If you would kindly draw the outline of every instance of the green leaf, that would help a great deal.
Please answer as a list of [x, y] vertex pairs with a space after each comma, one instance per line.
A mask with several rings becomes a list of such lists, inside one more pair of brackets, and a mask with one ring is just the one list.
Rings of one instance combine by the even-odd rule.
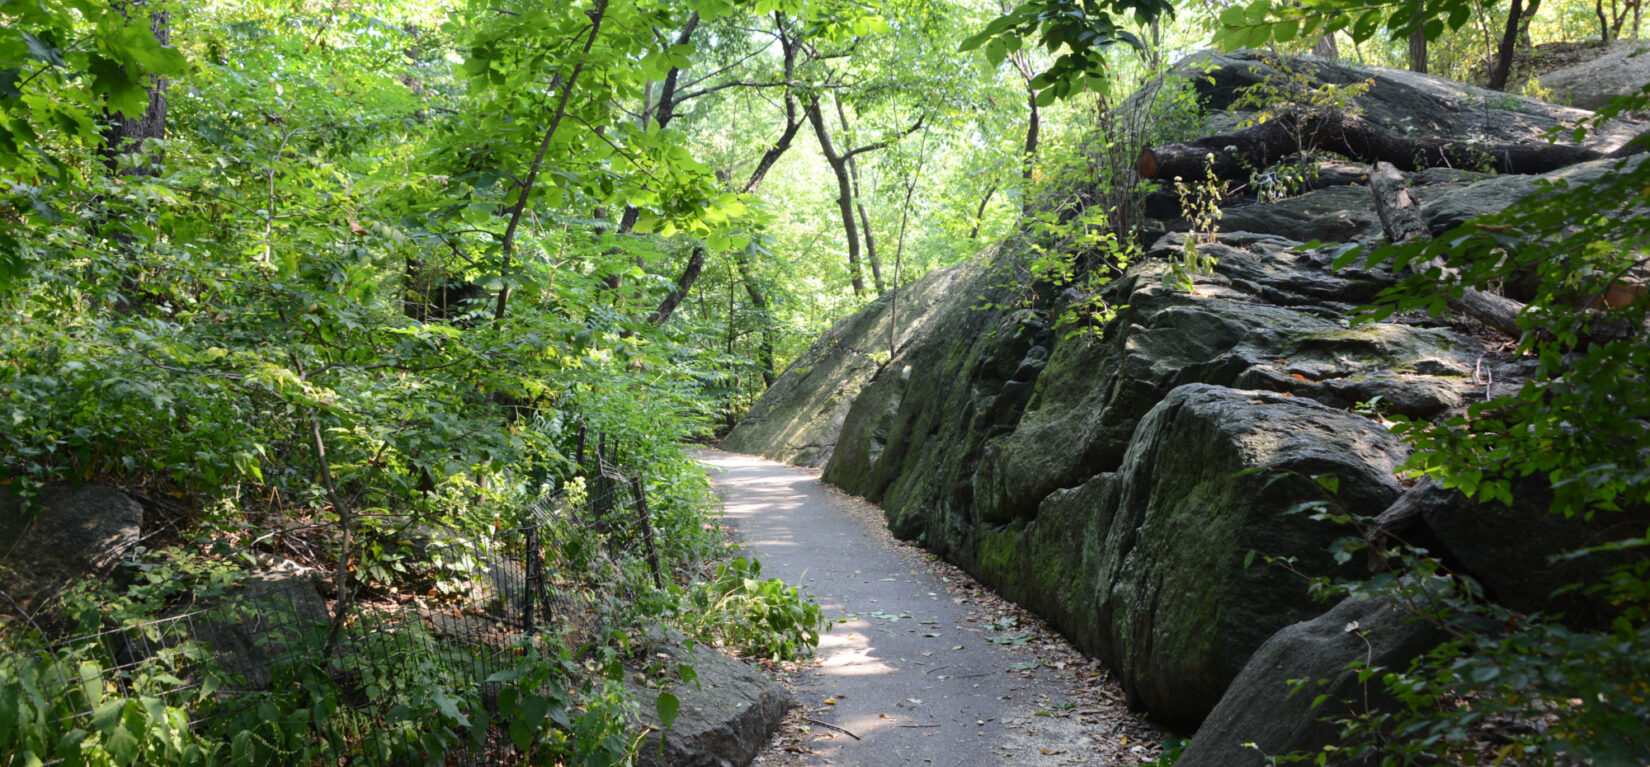
[[103, 683], [100, 666], [96, 663], [91, 661], [82, 661], [78, 667], [78, 672], [81, 691], [85, 698], [86, 705], [97, 706], [103, 701]]
[[82, 754], [82, 744], [92, 735], [87, 730], [75, 728], [66, 733], [58, 741], [56, 748], [56, 756], [67, 763], [76, 765], [85, 763]]
[[987, 31], [983, 31], [962, 41], [958, 48], [959, 52], [967, 52], [978, 48], [993, 37], [993, 33]]
[[1382, 20], [1379, 10], [1368, 10], [1359, 16], [1351, 31], [1351, 35], [1355, 42], [1364, 42], [1371, 38], [1380, 25]]
[[55, 44], [20, 29], [19, 34], [24, 40], [29, 53], [35, 58], [53, 66], [60, 67], [67, 66], [61, 55], [61, 50]]
[[122, 699], [114, 699], [99, 705], [94, 711], [92, 717], [92, 724], [97, 730], [105, 735], [109, 735], [120, 726], [122, 716], [127, 702]]
[[134, 732], [126, 726], [121, 726], [107, 736], [103, 745], [116, 764], [122, 766], [131, 764], [137, 759], [140, 749], [139, 732]]
[[997, 67], [1005, 60], [1007, 53], [1007, 47], [1001, 39], [995, 39], [985, 46], [984, 54], [989, 64], [993, 67]]
[[657, 713], [662, 724], [667, 729], [672, 727], [678, 716], [681, 701], [674, 694], [667, 692], [661, 692], [657, 701]]

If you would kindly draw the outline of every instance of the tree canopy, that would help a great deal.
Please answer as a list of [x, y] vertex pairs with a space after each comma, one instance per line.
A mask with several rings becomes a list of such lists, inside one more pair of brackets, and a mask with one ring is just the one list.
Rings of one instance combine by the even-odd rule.
[[[1303, 51], [1342, 40], [1363, 64], [1414, 65], [1417, 45], [1433, 70], [1517, 88], [1515, 57], [1538, 41], [1638, 34], [1641, 1], [1267, 0], [1174, 5], [1166, 0], [896, 0], [678, 0], [239, 2], [0, 0], [0, 488], [26, 501], [52, 482], [113, 481], [170, 501], [191, 538], [249, 551], [301, 522], [342, 537], [343, 552], [317, 555], [345, 577], [364, 578], [411, 522], [438, 521], [484, 532], [517, 500], [580, 475], [584, 434], [605, 434], [611, 455], [660, 469], [664, 514], [705, 505], [681, 445], [728, 427], [804, 346], [837, 319], [933, 268], [959, 263], [990, 242], [1070, 221], [1057, 212], [1079, 175], [1107, 166], [1118, 196], [1103, 215], [1124, 250], [1145, 188], [1129, 172], [1139, 141], [1177, 129], [1167, 117], [1106, 135], [1099, 126], [1175, 57], [1207, 45]], [[1650, 504], [1647, 353], [1637, 329], [1646, 321], [1643, 297], [1620, 313], [1574, 312], [1574, 296], [1598, 296], [1650, 250], [1644, 207], [1650, 164], [1625, 164], [1597, 188], [1551, 190], [1435, 240], [1351, 254], [1403, 266], [1445, 261], [1454, 271], [1423, 271], [1382, 296], [1372, 315], [1444, 306], [1446, 295], [1533, 271], [1538, 287], [1521, 320], [1521, 347], [1540, 367], [1530, 386], [1443, 424], [1408, 424], [1413, 471], [1484, 499], [1506, 498], [1517, 477], [1545, 477], [1566, 516]], [[716, 546], [715, 536], [685, 511], [665, 543], [667, 557], [688, 561]], [[1642, 615], [1618, 629], [1640, 637]]]

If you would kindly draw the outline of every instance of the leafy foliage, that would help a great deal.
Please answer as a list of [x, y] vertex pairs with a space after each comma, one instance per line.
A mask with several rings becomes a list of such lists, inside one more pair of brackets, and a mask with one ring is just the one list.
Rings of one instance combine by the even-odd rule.
[[792, 659], [811, 651], [818, 643], [825, 621], [818, 605], [778, 579], [762, 579], [760, 561], [740, 557], [716, 566], [714, 577], [707, 581], [696, 581], [685, 589], [673, 590], [671, 596], [677, 601], [672, 610], [685, 629], [700, 639], [725, 644], [749, 655], [765, 656], [774, 660]]
[[1126, 26], [1130, 16], [1134, 23], [1144, 25], [1173, 14], [1174, 6], [1166, 0], [1028, 0], [990, 23], [979, 33], [962, 42], [962, 51], [983, 48], [987, 60], [996, 67], [1012, 52], [1020, 50], [1024, 40], [1034, 34], [1051, 55], [1061, 53], [1048, 68], [1031, 81], [1031, 87], [1038, 91], [1037, 102], [1042, 107], [1085, 91], [1104, 91], [1112, 68], [1104, 56], [1105, 48], [1122, 43], [1138, 50], [1145, 48], [1145, 43]]

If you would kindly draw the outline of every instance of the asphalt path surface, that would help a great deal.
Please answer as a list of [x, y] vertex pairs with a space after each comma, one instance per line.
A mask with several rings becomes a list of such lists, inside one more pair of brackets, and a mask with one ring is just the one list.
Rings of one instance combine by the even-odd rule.
[[766, 765], [1018, 765], [1137, 764], [1154, 756], [1160, 733], [1123, 709], [1122, 696], [1100, 668], [1029, 616], [982, 589], [957, 570], [918, 549], [891, 539], [879, 510], [819, 483], [817, 472], [708, 449], [700, 455], [725, 506], [726, 519], [747, 554], [761, 561], [764, 575], [798, 586], [819, 603], [830, 624], [812, 661], [787, 679], [803, 708], [759, 760]]

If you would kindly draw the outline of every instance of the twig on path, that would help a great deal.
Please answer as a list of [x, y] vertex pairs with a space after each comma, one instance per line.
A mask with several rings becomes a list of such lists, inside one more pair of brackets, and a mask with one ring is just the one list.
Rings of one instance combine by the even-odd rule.
[[939, 667], [923, 672], [925, 676], [936, 671], [945, 669], [955, 667], [956, 664], [950, 664], [948, 665]]
[[804, 718], [807, 722], [834, 730], [848, 735], [856, 740], [863, 740], [860, 736], [842, 727], [826, 722], [810, 718]]
[[937, 728], [941, 726], [940, 724], [907, 724], [905, 725], [897, 725], [897, 727], [904, 728]]

